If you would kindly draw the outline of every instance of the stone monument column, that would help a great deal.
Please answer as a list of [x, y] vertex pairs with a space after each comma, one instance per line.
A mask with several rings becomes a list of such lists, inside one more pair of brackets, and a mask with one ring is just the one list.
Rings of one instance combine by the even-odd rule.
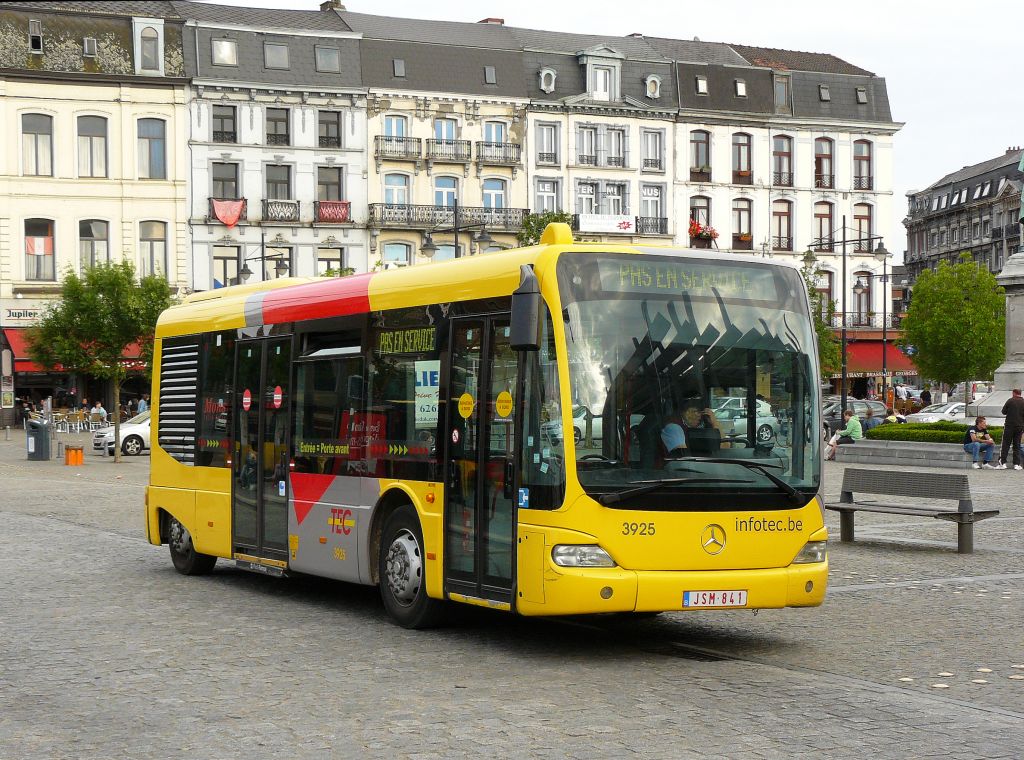
[[1024, 251], [1015, 254], [1008, 259], [996, 280], [1006, 290], [1006, 313], [1005, 360], [994, 373], [994, 390], [977, 404], [977, 414], [989, 417], [1002, 418], [1001, 408], [1010, 397], [1012, 389], [1017, 388], [1024, 390]]

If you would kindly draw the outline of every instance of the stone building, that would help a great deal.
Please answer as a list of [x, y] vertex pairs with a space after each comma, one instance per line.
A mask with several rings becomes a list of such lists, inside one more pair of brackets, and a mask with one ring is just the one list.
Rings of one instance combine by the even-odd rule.
[[925, 189], [907, 193], [908, 209], [904, 222], [907, 232], [905, 262], [911, 282], [925, 269], [934, 269], [941, 260], [954, 263], [965, 253], [994, 273], [1000, 272], [1009, 257], [1021, 249], [1020, 209], [1021, 205], [1021, 189], [1024, 176], [1020, 166], [1024, 151], [1017, 147], [1006, 149], [1003, 155], [961, 169], [946, 175]]

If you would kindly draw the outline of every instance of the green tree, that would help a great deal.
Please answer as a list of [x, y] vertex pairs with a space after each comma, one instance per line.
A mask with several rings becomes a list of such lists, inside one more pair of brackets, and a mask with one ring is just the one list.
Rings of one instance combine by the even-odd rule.
[[841, 349], [839, 340], [830, 326], [835, 312], [835, 303], [816, 287], [815, 281], [818, 274], [812, 265], [805, 265], [801, 270], [810, 300], [813, 321], [818, 343], [820, 372], [823, 378], [841, 370]]
[[158, 316], [173, 303], [170, 289], [164, 277], [150, 276], [137, 280], [134, 266], [129, 261], [90, 267], [80, 276], [70, 271], [64, 276], [61, 287], [61, 299], [48, 307], [39, 325], [28, 333], [31, 358], [49, 369], [61, 364], [65, 370], [112, 381], [114, 391], [113, 417], [115, 429], [115, 461], [120, 461], [120, 389], [130, 370], [123, 357], [127, 346], [138, 343], [147, 376], [151, 371], [155, 330]]
[[566, 212], [548, 211], [541, 213], [531, 213], [525, 215], [521, 231], [517, 235], [517, 241], [522, 246], [529, 246], [538, 244], [545, 227], [552, 223], [572, 224], [572, 215]]
[[955, 266], [942, 261], [936, 270], [926, 270], [916, 279], [907, 316], [903, 323], [904, 333], [900, 347], [914, 346], [913, 360], [923, 376], [951, 385], [975, 379], [989, 379], [1003, 360], [1005, 353], [1005, 294], [992, 273], [975, 263], [966, 254]]

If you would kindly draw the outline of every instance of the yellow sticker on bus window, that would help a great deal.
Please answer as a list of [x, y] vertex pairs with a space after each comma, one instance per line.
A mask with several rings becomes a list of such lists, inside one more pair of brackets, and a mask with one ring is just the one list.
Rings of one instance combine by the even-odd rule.
[[502, 391], [497, 396], [495, 404], [495, 409], [498, 416], [504, 418], [508, 417], [511, 413], [513, 408], [513, 400], [511, 394], [507, 391]]
[[475, 404], [475, 399], [468, 393], [463, 393], [458, 400], [458, 409], [459, 413], [464, 419], [468, 419], [472, 415]]

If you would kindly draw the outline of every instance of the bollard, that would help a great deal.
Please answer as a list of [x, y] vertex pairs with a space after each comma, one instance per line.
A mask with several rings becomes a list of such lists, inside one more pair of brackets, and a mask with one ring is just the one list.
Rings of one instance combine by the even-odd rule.
[[57, 446], [57, 453], [56, 458], [60, 459], [61, 457], [65, 455], [65, 446], [64, 442], [59, 440]]
[[10, 426], [5, 426], [5, 441], [9, 441], [10, 439]]

